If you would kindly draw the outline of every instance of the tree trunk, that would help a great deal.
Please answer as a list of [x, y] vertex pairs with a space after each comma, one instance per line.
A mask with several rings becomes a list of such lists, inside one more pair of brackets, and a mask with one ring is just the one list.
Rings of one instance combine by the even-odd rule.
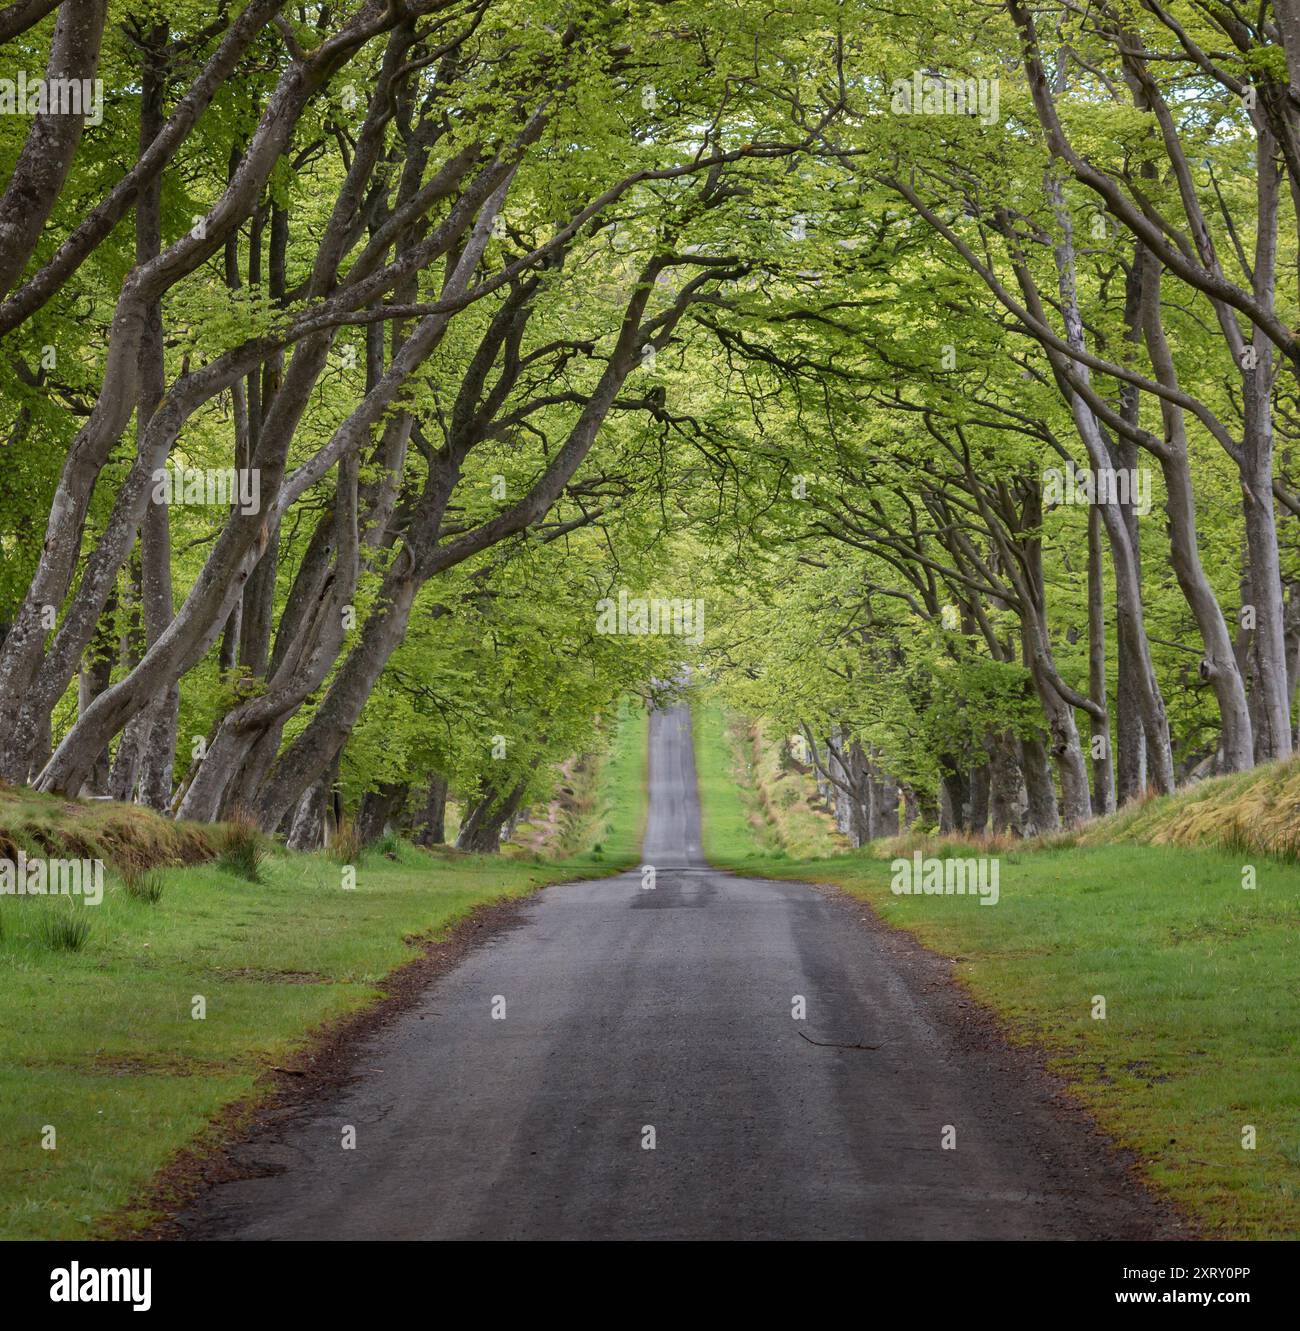
[[986, 829], [989, 818], [991, 775], [989, 766], [985, 764], [971, 769], [969, 775], [968, 788], [970, 792], [970, 809], [968, 821], [968, 829], [975, 834], [982, 834]]
[[[94, 699], [109, 686], [117, 647], [114, 622], [116, 603], [115, 597], [105, 609], [83, 662], [78, 685], [78, 715], [82, 714]], [[111, 772], [110, 755], [106, 747], [95, 763], [81, 794], [108, 795]]]
[[[1274, 343], [1256, 327], [1252, 343], [1242, 352], [1243, 434], [1241, 450], [1241, 475], [1252, 592], [1256, 621], [1255, 643], [1259, 676], [1261, 734], [1257, 738], [1257, 747], [1265, 761], [1290, 757], [1291, 734], [1280, 560], [1273, 496], [1273, 447], [1272, 394], [1274, 359]], [[1257, 214], [1254, 286], [1255, 299], [1271, 310], [1274, 296], [1280, 175], [1274, 164], [1276, 140], [1265, 130], [1258, 135], [1258, 165], [1256, 173]]]
[[490, 786], [472, 806], [461, 826], [456, 844], [458, 850], [482, 853], [497, 853], [500, 848], [502, 828], [517, 810], [527, 786], [527, 779], [522, 779], [505, 794]]
[[[35, 115], [0, 201], [0, 295], [7, 294], [17, 282], [39, 242], [44, 225], [60, 197], [88, 116], [68, 113], [53, 105]], [[45, 74], [47, 86], [59, 87], [64, 79], [74, 81], [81, 86], [89, 86], [97, 71], [107, 8], [105, 0], [64, 0], [59, 8]]]
[[[1165, 706], [1155, 674], [1145, 627], [1140, 572], [1123, 511], [1113, 496], [1094, 505], [1102, 520], [1110, 544], [1116, 577], [1116, 615], [1124, 627], [1133, 656], [1133, 674], [1151, 768], [1151, 779], [1161, 793], [1172, 793], [1175, 785], [1171, 744]], [[1084, 328], [1078, 303], [1072, 225], [1059, 180], [1049, 179], [1048, 191], [1053, 200], [1062, 238], [1055, 251], [1062, 310], [1068, 342], [1077, 355], [1086, 352]], [[1063, 382], [1063, 390], [1095, 476], [1100, 475], [1114, 462], [1096, 416], [1086, 397]], [[1075, 776], [1072, 770], [1062, 772], [1061, 781], [1066, 823], [1090, 816], [1074, 787]], [[1053, 749], [1072, 743], [1067, 729], [1058, 722], [1051, 722], [1054, 738]], [[1085, 389], [1091, 384], [1088, 367], [1078, 362], [1073, 375]], [[1064, 377], [1060, 356], [1049, 353], [1060, 379]], [[1107, 772], [1103, 794], [1113, 805], [1111, 782]], [[1096, 716], [1092, 719], [1108, 728], [1107, 716]]]
[[362, 845], [367, 845], [384, 835], [391, 820], [396, 818], [409, 793], [410, 787], [407, 782], [384, 782], [376, 790], [366, 791], [362, 798], [356, 820], [357, 837]]
[[313, 539], [294, 590], [304, 587], [316, 598], [311, 607], [295, 602], [286, 611], [284, 626], [293, 636], [277, 643], [272, 675], [265, 692], [233, 709], [222, 721], [206, 756], [180, 805], [179, 816], [210, 821], [229, 814], [237, 806], [260, 809], [259, 786], [275, 758], [286, 722], [325, 678], [336, 659], [345, 637], [343, 612], [354, 596], [359, 569], [357, 522], [358, 462], [353, 456], [342, 461], [328, 525], [333, 537], [327, 541]]
[[897, 836], [900, 832], [900, 793], [897, 781], [873, 762], [873, 788], [872, 821], [869, 838], [874, 839]]
[[[0, 778], [16, 771], [21, 781], [30, 767], [36, 737], [76, 670], [147, 510], [153, 470], [161, 465], [189, 415], [228, 384], [230, 377], [245, 373], [263, 358], [255, 348], [181, 376], [153, 415], [147, 453], [137, 455], [119, 488], [103, 533], [86, 560], [76, 594], [67, 598], [79, 557], [92, 494], [110, 454], [136, 407], [139, 343], [148, 308], [166, 290], [201, 265], [251, 210], [291, 137], [301, 111], [327, 75], [296, 62], [278, 84], [246, 150], [237, 187], [225, 193], [220, 223], [201, 236], [190, 232], [149, 263], [133, 267], [123, 282], [109, 333], [106, 364], [96, 405], [69, 449], [50, 509], [41, 558], [0, 654]], [[198, 581], [216, 596], [216, 625], [203, 624], [169, 642], [166, 654], [151, 649], [131, 676], [100, 695], [78, 722], [37, 779], [44, 790], [77, 790], [99, 754], [123, 726], [208, 651], [231, 608], [223, 598], [240, 592], [244, 575], [238, 565], [264, 528], [260, 520], [242, 525], [235, 539], [247, 541], [226, 570], [211, 560]], [[62, 605], [67, 600], [64, 616], [46, 653], [45, 607]], [[332, 333], [299, 342], [295, 365], [306, 347], [322, 339], [321, 364]], [[274, 436], [281, 455], [288, 448], [296, 421]], [[196, 588], [186, 603], [209, 604]], [[165, 670], [151, 669], [161, 654], [170, 657]], [[296, 406], [300, 415], [315, 377]], [[255, 4], [244, 12], [261, 13]]]
[[1012, 732], [988, 735], [986, 744], [990, 757], [989, 768], [989, 830], [994, 833], [1021, 833], [1027, 800], [1024, 777], [1021, 768], [1021, 746]]
[[447, 779], [435, 773], [430, 775], [416, 840], [419, 845], [428, 846], [445, 844], [445, 818], [448, 789]]
[[1106, 679], [1106, 652], [1102, 531], [1102, 516], [1095, 504], [1089, 511], [1088, 604], [1089, 608], [1089, 695], [1101, 710], [1101, 717], [1091, 717], [1090, 745], [1093, 774], [1093, 807], [1098, 814], [1115, 812], [1116, 802], [1111, 755], [1110, 723]]
[[[1253, 726], [1243, 677], [1234, 651], [1232, 637], [1199, 554], [1195, 492], [1192, 482], [1184, 415], [1180, 407], [1161, 398], [1160, 407], [1167, 446], [1160, 456], [1167, 497], [1168, 530], [1173, 571], [1199, 629], [1204, 653], [1199, 672], [1214, 688], [1220, 715], [1224, 768], [1228, 771], [1247, 770], [1254, 762]], [[1144, 328], [1152, 366], [1158, 380], [1166, 387], [1177, 388], [1179, 382], [1160, 318], [1160, 266], [1150, 261], [1151, 270], [1144, 292]]]
[[1029, 836], [1055, 832], [1060, 828], [1060, 814], [1046, 749], [1038, 737], [1021, 738], [1021, 770], [1025, 787], [1027, 803], [1024, 834]]
[[[1114, 744], [1116, 800], [1118, 806], [1141, 795], [1147, 787], [1147, 753], [1136, 671], [1141, 668], [1140, 654], [1130, 641], [1126, 626], [1118, 621], [1116, 636], [1116, 681], [1115, 718], [1118, 733]], [[1125, 287], [1123, 358], [1126, 364], [1136, 368], [1143, 339], [1145, 283], [1154, 263], [1143, 245], [1135, 241]], [[1128, 503], [1121, 505], [1121, 513], [1140, 584], [1142, 566], [1141, 524], [1131, 490]], [[1122, 434], [1110, 438], [1109, 451], [1115, 469], [1136, 476], [1139, 456], [1138, 443]], [[1135, 430], [1141, 424], [1141, 392], [1135, 384], [1120, 383], [1120, 417]], [[1118, 603], [1122, 580], [1119, 570], [1114, 568], [1115, 596]]]
[[293, 815], [286, 843], [290, 849], [301, 851], [312, 851], [320, 848], [324, 840], [324, 814], [327, 796], [324, 780], [313, 783], [299, 800]]
[[[171, 802], [179, 706], [179, 685], [173, 680], [140, 716], [138, 802], [159, 811], [167, 811]], [[169, 506], [153, 501], [147, 508], [141, 529], [141, 579], [142, 607], [147, 647], [157, 643], [174, 616]], [[166, 390], [162, 311], [159, 299], [148, 302], [139, 347], [139, 401], [137, 411], [137, 450], [144, 453], [147, 428]], [[167, 25], [157, 24], [149, 33], [141, 95], [140, 149], [142, 155], [161, 131], [165, 118], [164, 50], [169, 36]], [[161, 252], [161, 179], [158, 175], [142, 189], [136, 207], [136, 262], [144, 266]]]
[[950, 755], [940, 755], [941, 772], [940, 781], [940, 832], [965, 831], [969, 825], [970, 799], [969, 774], [965, 771], [956, 769], [957, 760]]

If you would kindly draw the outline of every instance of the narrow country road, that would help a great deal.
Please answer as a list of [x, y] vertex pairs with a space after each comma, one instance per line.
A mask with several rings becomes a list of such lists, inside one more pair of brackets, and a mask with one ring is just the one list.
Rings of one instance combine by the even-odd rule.
[[[1169, 1217], [1139, 1189], [1088, 1123], [1058, 1100], [1027, 1055], [1008, 1049], [972, 1017], [938, 962], [864, 916], [862, 905], [804, 884], [747, 880], [711, 870], [703, 863], [689, 714], [677, 709], [651, 718], [651, 805], [643, 859], [657, 870], [653, 889], [643, 888], [641, 872], [543, 890], [523, 908], [522, 923], [489, 939], [360, 1049], [354, 1082], [237, 1149], [252, 1177], [212, 1187], [180, 1223], [193, 1236], [250, 1239], [874, 1238], [879, 1239], [1146, 1238], [1172, 1234]], [[340, 1148], [344, 1125], [356, 1128], [355, 1150]], [[956, 1129], [956, 1150], [940, 1146], [945, 1126]], [[806, 1020], [791, 1017], [796, 994], [806, 1001]]]

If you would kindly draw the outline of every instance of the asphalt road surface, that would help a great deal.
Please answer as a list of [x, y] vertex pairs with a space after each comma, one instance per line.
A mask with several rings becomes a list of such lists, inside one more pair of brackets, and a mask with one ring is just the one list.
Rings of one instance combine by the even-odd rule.
[[[711, 870], [703, 862], [689, 714], [677, 709], [651, 717], [651, 806], [642, 858], [656, 869], [653, 888], [637, 873], [543, 890], [523, 908], [519, 925], [495, 934], [358, 1050], [356, 1079], [238, 1148], [244, 1169], [260, 1175], [212, 1187], [181, 1222], [194, 1237], [254, 1239], [501, 1239], [766, 1238], [968, 1239], [1164, 1237], [1172, 1224], [1079, 1113], [1068, 1110], [1028, 1057], [982, 1034], [963, 997], [929, 956], [865, 916], [865, 907], [802, 883], [747, 880]], [[342, 1149], [344, 1127], [355, 1128], [355, 1150]], [[946, 1128], [955, 1130], [956, 1149], [942, 1149]], [[806, 1017], [794, 1019], [796, 995], [804, 998]]]

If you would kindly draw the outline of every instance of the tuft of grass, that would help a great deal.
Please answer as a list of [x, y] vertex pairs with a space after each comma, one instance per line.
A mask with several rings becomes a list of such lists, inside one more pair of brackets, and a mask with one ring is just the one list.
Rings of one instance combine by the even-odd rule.
[[123, 886], [128, 896], [137, 901], [152, 905], [157, 904], [161, 899], [164, 888], [162, 877], [158, 871], [130, 868], [123, 871]]
[[248, 814], [240, 812], [226, 822], [222, 834], [218, 859], [219, 867], [252, 883], [262, 883], [262, 868], [267, 852], [264, 838], [255, 820]]
[[383, 856], [391, 860], [398, 860], [403, 844], [399, 835], [393, 832], [386, 832], [372, 842], [368, 849], [373, 854]]
[[1300, 829], [1282, 830], [1274, 835], [1269, 842], [1269, 855], [1282, 863], [1292, 865], [1300, 864]]
[[91, 932], [90, 920], [82, 910], [69, 906], [45, 910], [41, 915], [38, 930], [39, 937], [46, 946], [54, 951], [73, 952], [81, 951], [89, 939]]
[[[328, 849], [328, 857], [343, 865], [356, 864], [361, 857], [364, 849], [354, 823], [351, 819], [343, 818], [340, 823], [333, 841]], [[378, 847], [379, 841], [374, 844]]]
[[1255, 849], [1252, 839], [1239, 818], [1235, 817], [1225, 825], [1217, 838], [1217, 844], [1224, 852], [1235, 855], [1248, 856]]
[[976, 833], [955, 831], [940, 833], [935, 830], [916, 827], [894, 837], [882, 838], [860, 848], [855, 854], [882, 859], [907, 858], [919, 850], [925, 857], [967, 857], [972, 855], [990, 857], [1004, 856], [1032, 845], [1042, 847], [1050, 840], [1052, 844], [1073, 845], [1072, 833], [1064, 832], [1027, 842], [1008, 832], [984, 832]]
[[1283, 864], [1300, 864], [1300, 829], [1282, 828], [1272, 832], [1255, 830], [1246, 826], [1238, 816], [1226, 824], [1214, 843], [1224, 852], [1245, 860], [1261, 857], [1269, 858]]

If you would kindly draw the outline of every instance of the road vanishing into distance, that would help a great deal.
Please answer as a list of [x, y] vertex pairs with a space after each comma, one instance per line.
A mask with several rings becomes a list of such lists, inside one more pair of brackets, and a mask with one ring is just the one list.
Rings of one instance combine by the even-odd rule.
[[[749, 880], [710, 869], [703, 859], [689, 711], [676, 709], [651, 716], [650, 807], [642, 858], [656, 869], [652, 888], [636, 873], [544, 889], [388, 1024], [362, 1039], [351, 1079], [234, 1148], [243, 1178], [210, 1187], [179, 1220], [184, 1236], [239, 1239], [1068, 1239], [1172, 1237], [1177, 1225], [1131, 1178], [1119, 1157], [1024, 1051], [1009, 1049], [934, 958], [876, 921], [858, 901], [802, 883]], [[342, 1149], [344, 1127], [355, 1128], [355, 1149]]]

